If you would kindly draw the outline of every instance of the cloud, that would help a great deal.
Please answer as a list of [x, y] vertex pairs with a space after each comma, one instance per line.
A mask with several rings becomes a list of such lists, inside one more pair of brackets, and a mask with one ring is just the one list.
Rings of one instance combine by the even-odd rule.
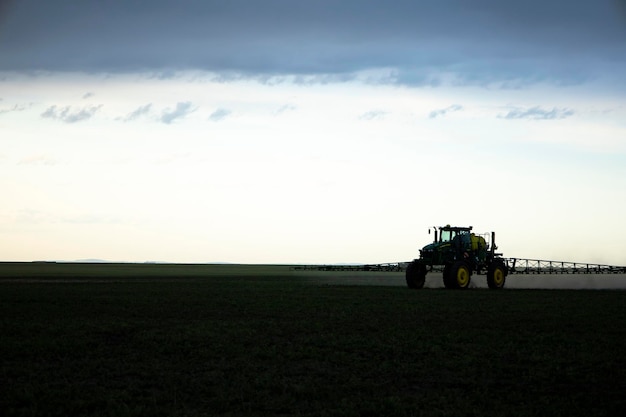
[[386, 0], [319, 0], [315, 1], [265, 0], [196, 1], [139, 0], [127, 2], [82, 2], [71, 0], [23, 0], [6, 9], [0, 37], [0, 71], [152, 72], [167, 77], [181, 70], [201, 70], [219, 74], [226, 80], [230, 77], [250, 77], [264, 83], [283, 82], [285, 75], [292, 75], [294, 82], [304, 84], [336, 83], [352, 80], [359, 72], [390, 67], [398, 72], [385, 80], [390, 83], [436, 87], [447, 82], [517, 88], [541, 82], [570, 85], [602, 77], [609, 83], [625, 79], [626, 63], [623, 47], [626, 37], [626, 23], [615, 0], [579, 1], [564, 0], [512, 2], [497, 0], [466, 1], [462, 0], [395, 0], [391, 6]]
[[463, 108], [463, 106], [456, 104], [454, 104], [446, 108], [434, 110], [430, 112], [429, 117], [429, 118], [434, 119], [432, 118], [442, 117], [449, 113], [454, 112], [461, 111]]
[[164, 110], [160, 119], [164, 124], [170, 124], [176, 120], [186, 117], [189, 114], [195, 111], [197, 109], [192, 109], [192, 103], [189, 101], [185, 102], [178, 102], [173, 110], [168, 109]]
[[154, 163], [158, 165], [162, 165], [182, 162], [184, 163], [189, 160], [192, 156], [192, 154], [188, 152], [177, 152], [175, 153], [170, 153], [161, 155], [153, 160]]
[[378, 110], [374, 110], [365, 113], [359, 116], [360, 121], [361, 120], [368, 120], [366, 121], [375, 120], [379, 120], [384, 118], [387, 113], [388, 112]]
[[122, 222], [122, 219], [118, 216], [102, 214], [90, 213], [84, 213], [86, 214], [67, 215], [55, 217], [54, 221], [59, 223], [76, 224], [118, 224]]
[[75, 123], [89, 119], [95, 115], [102, 106], [103, 105], [91, 106], [86, 106], [81, 108], [75, 109], [70, 106], [61, 107], [59, 108], [54, 104], [41, 114], [41, 118], [49, 118], [62, 121], [66, 123]]
[[209, 116], [209, 120], [216, 122], [224, 119], [229, 115], [231, 114], [231, 111], [227, 109], [223, 108], [218, 108]]
[[85, 93], [82, 97], [83, 99], [87, 99], [93, 97], [95, 94], [92, 92], [89, 92]]
[[512, 120], [513, 119], [522, 119], [545, 120], [563, 119], [571, 116], [575, 113], [572, 109], [566, 108], [557, 108], [555, 107], [549, 110], [543, 109], [538, 106], [526, 109], [518, 108], [510, 110], [507, 114], [497, 116], [500, 118]]
[[297, 106], [293, 104], [285, 104], [277, 109], [277, 110], [273, 113], [277, 115], [291, 111], [293, 111], [297, 109]]
[[139, 107], [130, 113], [123, 117], [118, 118], [115, 120], [120, 120], [126, 122], [133, 121], [144, 115], [148, 114], [150, 111], [152, 106], [152, 102], [147, 104]]
[[325, 73], [323, 74], [301, 74], [294, 76], [293, 80], [292, 80], [294, 84], [303, 85], [323, 85], [341, 83], [349, 82], [354, 80], [358, 77], [353, 73]]
[[36, 209], [24, 208], [26, 209], [21, 209], [16, 212], [16, 219], [17, 223], [36, 224], [56, 223], [69, 224], [115, 224], [121, 222], [121, 217], [95, 213], [84, 213], [62, 214]]
[[11, 107], [5, 108], [0, 108], [0, 115], [11, 112], [18, 112], [23, 111], [31, 107], [32, 107], [32, 103], [30, 103], [26, 105], [24, 104], [16, 104]]
[[18, 164], [21, 165], [57, 165], [57, 160], [47, 155], [43, 154], [34, 154], [36, 155], [31, 155], [23, 158], [19, 160]]

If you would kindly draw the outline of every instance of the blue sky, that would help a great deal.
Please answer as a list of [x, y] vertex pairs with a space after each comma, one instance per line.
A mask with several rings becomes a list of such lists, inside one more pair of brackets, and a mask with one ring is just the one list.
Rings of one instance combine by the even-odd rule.
[[3, 260], [79, 259], [92, 258], [129, 261], [289, 263], [384, 262], [411, 260], [429, 239], [427, 228], [441, 224], [473, 225], [478, 232], [496, 231], [500, 249], [509, 256], [625, 265], [626, 153], [626, 7], [623, 1], [572, 2], [428, 1], [139, 1], [22, 1], [0, 2], [0, 190], [4, 198], [0, 211], [0, 248]]

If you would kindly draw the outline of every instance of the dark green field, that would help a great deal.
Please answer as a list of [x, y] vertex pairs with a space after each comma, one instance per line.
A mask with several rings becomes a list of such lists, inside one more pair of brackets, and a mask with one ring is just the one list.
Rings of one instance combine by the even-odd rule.
[[419, 416], [616, 416], [626, 409], [626, 291], [488, 290], [449, 291], [440, 289], [413, 291], [397, 286], [329, 285], [328, 275], [316, 282], [315, 275], [290, 271], [289, 267], [267, 266], [0, 264], [0, 416], [118, 416], [133, 415], [192, 416], [196, 415]]

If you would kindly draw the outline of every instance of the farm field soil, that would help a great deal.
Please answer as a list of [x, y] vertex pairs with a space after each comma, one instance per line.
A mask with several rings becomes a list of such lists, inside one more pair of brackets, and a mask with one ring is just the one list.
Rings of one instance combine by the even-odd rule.
[[[346, 271], [302, 271], [291, 265], [217, 264], [162, 264], [104, 263], [63, 263], [41, 262], [26, 263], [12, 262], [0, 262], [0, 280], [36, 281], [57, 282], [69, 281], [76, 282], [83, 280], [94, 282], [98, 280], [112, 281], [161, 280], [188, 280], [225, 277], [255, 277], [289, 278], [318, 285], [365, 285], [406, 287], [404, 272]], [[514, 274], [507, 277], [506, 288], [511, 289], [626, 289], [626, 274]], [[427, 275], [425, 288], [443, 288], [441, 273], [432, 272]], [[474, 275], [470, 284], [471, 288], [487, 288], [486, 277]]]
[[314, 274], [294, 276], [285, 266], [216, 266], [210, 274], [208, 268], [156, 265], [143, 269], [134, 266], [70, 265], [45, 264], [20, 270], [20, 264], [1, 264], [0, 269], [0, 415], [99, 416], [107, 415], [222, 416], [264, 415], [497, 416], [561, 415], [566, 416], [619, 415], [625, 409], [626, 375], [625, 291], [526, 290], [494, 291], [483, 290], [455, 291], [436, 289], [412, 291], [398, 285], [349, 285], [316, 281]]
[[[604, 289], [619, 289], [626, 290], [626, 274], [510, 274], [506, 279], [505, 289], [579, 289], [583, 290]], [[365, 285], [406, 287], [405, 272], [308, 272], [298, 272], [293, 276], [302, 280], [306, 280], [311, 283], [330, 285]], [[427, 274], [425, 288], [431, 289], [444, 287], [441, 273], [432, 272]], [[470, 288], [488, 289], [485, 275], [473, 275], [471, 279]]]

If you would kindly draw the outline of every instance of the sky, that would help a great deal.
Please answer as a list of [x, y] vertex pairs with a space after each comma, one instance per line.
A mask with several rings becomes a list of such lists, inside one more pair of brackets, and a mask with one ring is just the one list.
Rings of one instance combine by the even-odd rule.
[[134, 262], [336, 263], [374, 263], [407, 261], [419, 256], [419, 248], [433, 240], [427, 229], [442, 225], [473, 226], [478, 233], [495, 231], [499, 251], [510, 257], [626, 265], [626, 0], [505, 2], [493, 0], [350, 0], [338, 1], [248, 0], [0, 1], [0, 261], [101, 259]]

